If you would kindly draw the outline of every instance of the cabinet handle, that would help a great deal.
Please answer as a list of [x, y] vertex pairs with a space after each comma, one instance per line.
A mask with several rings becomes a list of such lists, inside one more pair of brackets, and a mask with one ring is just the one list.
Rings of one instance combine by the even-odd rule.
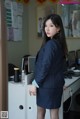
[[70, 91], [69, 92], [72, 97], [73, 91], [70, 87]]
[[20, 104], [19, 109], [23, 110], [21, 109], [24, 109], [23, 105], [21, 105]]

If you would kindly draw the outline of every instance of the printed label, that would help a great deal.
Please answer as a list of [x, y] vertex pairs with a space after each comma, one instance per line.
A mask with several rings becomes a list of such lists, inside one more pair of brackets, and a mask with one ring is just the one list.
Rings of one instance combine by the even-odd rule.
[[6, 118], [8, 118], [8, 111], [0, 111], [0, 117], [1, 119]]

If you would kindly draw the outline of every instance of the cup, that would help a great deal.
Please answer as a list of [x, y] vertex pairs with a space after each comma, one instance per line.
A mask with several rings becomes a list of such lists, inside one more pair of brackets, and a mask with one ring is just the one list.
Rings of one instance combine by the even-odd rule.
[[20, 81], [19, 72], [19, 68], [14, 68], [14, 82], [19, 82]]

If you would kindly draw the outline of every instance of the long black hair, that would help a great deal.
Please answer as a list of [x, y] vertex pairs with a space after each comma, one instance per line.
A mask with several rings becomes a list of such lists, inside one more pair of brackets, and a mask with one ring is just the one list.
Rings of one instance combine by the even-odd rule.
[[60, 28], [60, 31], [55, 35], [54, 35], [52, 39], [55, 39], [60, 43], [64, 53], [64, 56], [66, 56], [68, 51], [67, 48], [66, 40], [63, 26], [62, 20], [60, 16], [56, 14], [52, 14], [48, 15], [45, 19], [43, 23], [43, 36], [44, 38], [42, 46], [49, 40], [50, 40], [49, 36], [48, 38], [45, 32], [45, 27], [46, 21], [50, 19], [54, 25], [58, 28]]

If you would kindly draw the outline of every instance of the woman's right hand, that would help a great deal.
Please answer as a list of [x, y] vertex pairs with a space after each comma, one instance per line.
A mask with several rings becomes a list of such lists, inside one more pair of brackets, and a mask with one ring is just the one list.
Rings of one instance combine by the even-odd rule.
[[36, 86], [32, 85], [30, 85], [29, 90], [29, 94], [32, 95], [36, 95]]

